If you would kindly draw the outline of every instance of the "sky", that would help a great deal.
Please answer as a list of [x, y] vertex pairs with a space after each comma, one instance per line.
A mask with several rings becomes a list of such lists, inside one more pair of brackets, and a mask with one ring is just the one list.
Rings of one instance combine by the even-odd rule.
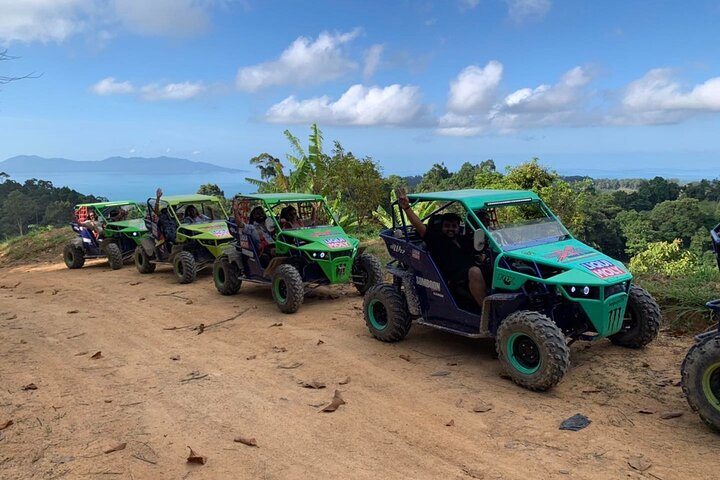
[[720, 0], [673, 1], [665, 0], [586, 1], [554, 0], [333, 1], [225, 0], [0, 0], [0, 49], [15, 58], [0, 62], [0, 76], [34, 76], [0, 86], [0, 160], [22, 154], [95, 161], [112, 156], [175, 156], [249, 170], [248, 159], [264, 151], [282, 159], [291, 149], [282, 132], [288, 129], [306, 143], [310, 124], [317, 123], [323, 132], [327, 152], [335, 139], [358, 157], [371, 156], [387, 174], [418, 175], [442, 161], [452, 170], [467, 161], [475, 163], [492, 158], [500, 168], [536, 157], [561, 173], [603, 176], [718, 176], [720, 153]]

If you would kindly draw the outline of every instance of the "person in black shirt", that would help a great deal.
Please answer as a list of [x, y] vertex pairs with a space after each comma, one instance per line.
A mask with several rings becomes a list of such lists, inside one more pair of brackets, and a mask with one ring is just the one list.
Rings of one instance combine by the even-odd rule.
[[441, 231], [430, 230], [413, 211], [406, 193], [404, 189], [399, 189], [397, 193], [398, 204], [403, 210], [420, 237], [424, 240], [430, 253], [438, 266], [446, 281], [451, 284], [455, 284], [467, 282], [470, 292], [477, 304], [481, 307], [487, 291], [486, 284], [481, 269], [474, 264], [474, 259], [472, 239], [466, 236], [459, 236], [461, 218], [457, 214], [451, 213], [442, 214]]

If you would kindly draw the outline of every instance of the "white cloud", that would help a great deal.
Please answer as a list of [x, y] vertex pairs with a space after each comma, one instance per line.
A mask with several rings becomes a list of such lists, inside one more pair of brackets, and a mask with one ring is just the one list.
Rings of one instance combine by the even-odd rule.
[[504, 132], [534, 127], [567, 126], [576, 125], [583, 120], [589, 120], [590, 116], [586, 110], [587, 100], [592, 95], [588, 90], [592, 77], [583, 67], [575, 67], [564, 74], [556, 84], [519, 89], [501, 98], [498, 93], [503, 66], [497, 62], [490, 62], [483, 70], [475, 66], [467, 67], [451, 84], [448, 103], [448, 112], [439, 119], [437, 131], [440, 135], [461, 136], [475, 136], [490, 130]]
[[126, 28], [132, 32], [143, 35], [176, 36], [190, 36], [206, 31], [210, 23], [210, 9], [216, 1], [210, 0], [111, 0], [111, 11], [113, 16]]
[[384, 46], [380, 44], [376, 44], [371, 46], [365, 54], [363, 72], [363, 76], [366, 80], [370, 78], [375, 72], [380, 63], [381, 56], [384, 50]]
[[491, 61], [483, 68], [473, 65], [466, 67], [450, 85], [450, 91], [447, 106], [448, 110], [454, 113], [466, 113], [475, 112], [488, 107], [494, 102], [497, 88], [502, 78], [503, 68], [502, 64], [496, 61]]
[[240, 68], [237, 74], [236, 85], [239, 90], [252, 92], [272, 86], [281, 85], [315, 84], [342, 77], [348, 73], [357, 70], [358, 65], [344, 54], [342, 46], [357, 37], [360, 31], [356, 30], [347, 33], [333, 34], [323, 31], [314, 42], [306, 37], [298, 37], [276, 60], [252, 66]]
[[84, 25], [83, 17], [93, 6], [91, 0], [0, 0], [0, 42], [18, 41], [29, 42], [37, 41], [42, 42], [59, 42], [83, 29]]
[[135, 89], [131, 83], [127, 81], [118, 83], [114, 77], [106, 77], [90, 87], [91, 92], [97, 95], [104, 95], [127, 94], [134, 93]]
[[75, 34], [86, 33], [104, 42], [115, 36], [117, 31], [126, 30], [139, 35], [155, 35], [175, 37], [193, 35], [204, 32], [209, 27], [212, 11], [228, 2], [217, 0], [0, 0], [0, 43], [8, 43], [13, 41], [32, 42], [61, 42]]
[[181, 83], [169, 83], [164, 85], [155, 83], [147, 85], [142, 87], [141, 91], [143, 99], [152, 101], [165, 100], [175, 101], [180, 100], [186, 100], [197, 96], [207, 90], [201, 82], [183, 82]]
[[298, 100], [293, 96], [288, 97], [268, 110], [265, 117], [267, 121], [275, 123], [319, 123], [337, 125], [411, 125], [420, 123], [426, 113], [426, 107], [422, 104], [419, 87], [413, 86], [404, 86], [396, 84], [385, 87], [367, 87], [360, 85], [352, 85], [337, 101], [333, 101], [327, 96], [319, 97], [306, 100]]
[[541, 20], [549, 11], [551, 7], [551, 0], [504, 0], [508, 6], [508, 13], [510, 18], [517, 23], [522, 23], [526, 21]]

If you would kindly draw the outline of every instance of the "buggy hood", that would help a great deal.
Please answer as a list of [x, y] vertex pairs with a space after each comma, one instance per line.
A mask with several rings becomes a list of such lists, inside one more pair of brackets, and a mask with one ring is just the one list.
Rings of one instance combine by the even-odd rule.
[[178, 232], [198, 240], [232, 240], [232, 237], [229, 232], [225, 220], [216, 220], [211, 222], [195, 224], [180, 224], [178, 227]]
[[348, 236], [340, 226], [325, 226], [323, 227], [306, 228], [287, 230], [283, 230], [282, 235], [291, 238], [298, 239], [303, 245], [299, 248], [303, 250], [320, 251], [329, 251], [353, 249], [359, 245], [359, 240]]
[[128, 220], [113, 222], [109, 222], [105, 228], [111, 230], [116, 231], [120, 233], [128, 233], [136, 231], [144, 232], [148, 231], [147, 230], [144, 219], [132, 219]]
[[578, 284], [592, 286], [607, 286], [632, 279], [632, 275], [622, 263], [574, 239], [513, 250], [505, 253], [505, 257], [516, 259], [526, 262], [536, 262], [540, 268], [547, 267], [553, 271], [559, 271], [554, 276], [548, 277], [548, 283], [559, 284]]

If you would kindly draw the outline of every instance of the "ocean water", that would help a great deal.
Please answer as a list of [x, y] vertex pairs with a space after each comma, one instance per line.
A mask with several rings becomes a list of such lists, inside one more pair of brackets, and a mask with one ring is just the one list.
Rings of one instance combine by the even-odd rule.
[[[176, 195], [196, 193], [201, 184], [213, 183], [218, 185], [228, 198], [237, 193], [254, 193], [257, 188], [245, 182], [246, 172], [237, 173], [177, 174], [173, 174], [161, 176], [153, 175], [124, 175], [97, 173], [87, 174], [49, 174], [42, 176], [42, 180], [51, 181], [55, 187], [66, 186], [84, 194], [106, 197], [110, 200], [128, 200], [143, 201], [155, 196], [155, 192], [158, 187], [162, 188], [165, 195]], [[11, 175], [12, 180], [22, 183], [30, 177], [19, 175]]]

